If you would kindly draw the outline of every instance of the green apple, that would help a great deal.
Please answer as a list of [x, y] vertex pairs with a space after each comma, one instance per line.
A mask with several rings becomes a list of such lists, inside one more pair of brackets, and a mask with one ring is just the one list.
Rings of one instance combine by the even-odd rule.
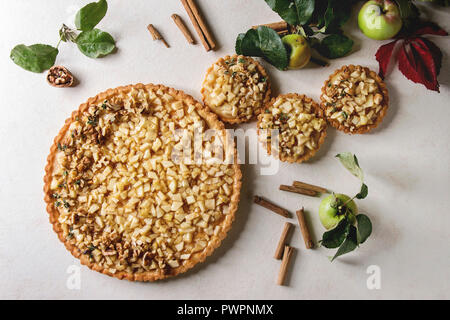
[[348, 211], [348, 218], [353, 225], [356, 221], [355, 217], [358, 212], [358, 209], [355, 203], [351, 198], [344, 194], [333, 194], [323, 199], [319, 207], [319, 214], [320, 220], [323, 226], [328, 230], [334, 228], [345, 216]]
[[362, 32], [368, 37], [377, 40], [385, 40], [394, 37], [400, 30], [402, 26], [402, 19], [398, 8], [393, 0], [372, 0], [365, 3], [359, 12], [358, 17], [358, 25]]
[[289, 69], [299, 69], [305, 66], [309, 61], [311, 57], [311, 51], [308, 43], [304, 37], [298, 34], [290, 34], [283, 37], [282, 40], [289, 53]]

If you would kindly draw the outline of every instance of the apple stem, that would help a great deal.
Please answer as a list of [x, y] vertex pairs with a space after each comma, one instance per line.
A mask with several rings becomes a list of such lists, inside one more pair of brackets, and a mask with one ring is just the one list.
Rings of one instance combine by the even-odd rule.
[[343, 205], [343, 207], [344, 207], [353, 200], [354, 200], [356, 196], [353, 197], [345, 202]]
[[312, 58], [311, 56], [310, 61], [320, 66], [325, 67], [329, 66], [329, 63], [326, 61], [313, 57]]

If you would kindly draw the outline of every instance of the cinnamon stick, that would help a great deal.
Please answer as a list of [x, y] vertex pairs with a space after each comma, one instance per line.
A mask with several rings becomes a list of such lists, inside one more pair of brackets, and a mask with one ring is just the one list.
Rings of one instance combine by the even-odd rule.
[[304, 213], [304, 208], [299, 209], [301, 210], [296, 211], [296, 214], [299, 222], [300, 228], [306, 248], [310, 249], [314, 247], [314, 242], [312, 241], [310, 233], [305, 220]]
[[215, 48], [215, 43], [201, 15], [200, 14], [198, 9], [193, 0], [180, 0], [189, 16], [190, 19], [206, 51], [209, 51]]
[[317, 186], [299, 181], [294, 181], [293, 184], [294, 187], [310, 190], [315, 191], [321, 193], [329, 193], [327, 189]]
[[149, 24], [147, 28], [151, 34], [154, 41], [155, 40], [161, 40], [168, 49], [169, 47], [169, 46], [165, 40], [160, 34], [156, 28], [151, 24]]
[[315, 191], [305, 189], [287, 185], [280, 185], [279, 189], [283, 191], [286, 191], [301, 194], [311, 196], [317, 196], [317, 192]]
[[172, 14], [172, 18], [175, 23], [180, 30], [182, 32], [186, 39], [190, 44], [194, 44], [195, 42], [194, 37], [193, 39], [192, 35], [182, 20], [181, 17], [176, 14]]
[[288, 235], [289, 235], [290, 231], [293, 227], [294, 225], [288, 222], [286, 222], [276, 249], [275, 253], [274, 258], [278, 260], [282, 258]]
[[284, 21], [279, 21], [281, 22], [277, 22], [271, 23], [258, 25], [252, 26], [253, 29], [257, 29], [260, 26], [265, 26], [270, 28], [278, 32], [284, 32], [284, 31], [288, 32], [288, 24]]
[[290, 32], [287, 30], [283, 30], [281, 31], [277, 31], [277, 34], [281, 37], [288, 34]]
[[281, 265], [278, 276], [277, 283], [279, 285], [284, 285], [285, 279], [287, 274], [288, 266], [294, 250], [293, 248], [287, 245], [286, 245], [284, 249], [283, 259], [282, 260]]
[[268, 209], [284, 217], [289, 218], [290, 216], [289, 211], [278, 206], [259, 196], [254, 196], [254, 203], [255, 203]]

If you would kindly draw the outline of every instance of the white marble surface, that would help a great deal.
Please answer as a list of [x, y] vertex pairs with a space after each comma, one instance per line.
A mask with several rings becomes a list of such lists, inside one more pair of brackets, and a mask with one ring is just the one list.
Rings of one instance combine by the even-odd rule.
[[[231, 232], [220, 248], [204, 263], [180, 277], [155, 283], [132, 283], [111, 278], [81, 267], [81, 290], [70, 290], [66, 287], [67, 267], [79, 264], [58, 241], [49, 224], [43, 200], [42, 183], [45, 161], [52, 140], [70, 113], [89, 97], [108, 88], [131, 83], [160, 83], [183, 90], [197, 98], [206, 68], [219, 57], [233, 52], [235, 36], [251, 25], [276, 21], [277, 17], [262, 0], [198, 0], [209, 21], [218, 43], [218, 51], [206, 53], [201, 45], [189, 46], [169, 17], [176, 12], [187, 22], [187, 16], [179, 1], [109, 1], [109, 11], [100, 26], [117, 39], [118, 53], [96, 60], [85, 57], [73, 46], [62, 44], [57, 63], [67, 66], [81, 81], [76, 88], [54, 89], [45, 82], [44, 75], [27, 72], [14, 65], [8, 57], [12, 47], [19, 43], [56, 43], [61, 22], [69, 22], [75, 9], [88, 1], [75, 0], [65, 1], [50, 0], [34, 1], [0, 1], [0, 28], [2, 35], [0, 46], [0, 87], [2, 91], [0, 141], [0, 298], [18, 299], [31, 298], [81, 299], [100, 298], [150, 299], [217, 298], [279, 299], [344, 298], [368, 299], [393, 298], [450, 298], [449, 212], [450, 116], [449, 38], [432, 37], [445, 53], [440, 77], [441, 93], [432, 92], [407, 80], [396, 70], [386, 79], [392, 101], [389, 111], [381, 126], [370, 134], [350, 136], [331, 129], [323, 147], [313, 160], [304, 164], [282, 164], [277, 176], [259, 176], [259, 166], [243, 165], [244, 179], [240, 207]], [[316, 240], [323, 231], [316, 213], [320, 200], [277, 191], [278, 185], [291, 183], [294, 178], [326, 186], [340, 192], [353, 193], [358, 189], [358, 182], [344, 170], [333, 156], [342, 151], [356, 152], [365, 171], [370, 192], [367, 199], [359, 202], [361, 210], [371, 217], [374, 227], [372, 238], [356, 251], [332, 263], [326, 257], [332, 254], [326, 248], [306, 251], [297, 226], [291, 242], [297, 249], [288, 286], [280, 287], [275, 282], [280, 263], [272, 258], [274, 250], [285, 220], [250, 202], [253, 194], [268, 196], [292, 211], [303, 205], [311, 214], [310, 219]], [[329, 68], [308, 67], [299, 71], [281, 72], [264, 63], [272, 78], [275, 93], [299, 92], [318, 99], [323, 82], [333, 70], [345, 64], [361, 64], [377, 70], [374, 54], [382, 42], [370, 41], [359, 32], [354, 19], [345, 26], [355, 42], [356, 53], [333, 62]], [[366, 268], [375, 264], [381, 269], [381, 290], [368, 290]], [[172, 45], [169, 50], [151, 39], [145, 27], [152, 22]], [[445, 29], [450, 30], [450, 10], [427, 10]], [[252, 123], [243, 128], [255, 127]]]

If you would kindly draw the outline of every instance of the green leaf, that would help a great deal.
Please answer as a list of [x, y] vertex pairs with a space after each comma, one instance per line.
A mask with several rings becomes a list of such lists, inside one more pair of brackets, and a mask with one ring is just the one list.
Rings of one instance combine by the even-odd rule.
[[400, 13], [402, 19], [414, 19], [418, 18], [419, 14], [420, 14], [418, 8], [413, 4], [411, 0], [396, 0]]
[[236, 39], [235, 48], [236, 54], [241, 55], [242, 53], [241, 46], [243, 38], [245, 37], [245, 33], [242, 33], [238, 34], [238, 35]]
[[313, 14], [315, 6], [315, 0], [265, 0], [266, 2], [272, 10], [279, 14], [282, 19], [291, 25], [300, 25], [307, 24], [311, 18]]
[[281, 70], [286, 69], [289, 61], [287, 51], [283, 44], [279, 35], [272, 29], [264, 26], [260, 26], [256, 29], [249, 29], [240, 42], [240, 50], [243, 55], [250, 56], [257, 56], [263, 58], [276, 67]]
[[352, 49], [354, 41], [344, 35], [340, 34], [331, 34], [322, 40], [319, 45], [315, 47], [321, 55], [327, 58], [333, 59], [342, 57], [348, 54]]
[[358, 160], [356, 156], [349, 152], [345, 152], [337, 155], [336, 156], [340, 161], [345, 168], [351, 172], [354, 176], [358, 178], [363, 182], [364, 178], [363, 172], [361, 168], [359, 166]]
[[349, 231], [351, 225], [347, 218], [343, 218], [338, 224], [335, 228], [324, 233], [322, 237], [321, 244], [325, 247], [330, 249], [339, 247], [344, 241], [346, 238]]
[[332, 1], [329, 0], [327, 8], [324, 14], [324, 31], [326, 31], [328, 27], [332, 22], [334, 17], [334, 10], [332, 5]]
[[356, 226], [351, 225], [349, 231], [345, 240], [339, 248], [335, 255], [334, 256], [331, 261], [333, 261], [338, 257], [345, 254], [350, 252], [356, 249], [358, 245]]
[[105, 15], [107, 11], [108, 6], [106, 0], [100, 0], [97, 2], [89, 3], [78, 11], [75, 18], [75, 24], [78, 29], [84, 31], [90, 31], [102, 20]]
[[49, 45], [41, 44], [36, 44], [29, 46], [23, 45], [25, 44], [20, 44], [13, 48], [10, 54], [10, 58], [12, 59], [14, 63], [26, 70], [38, 73], [40, 73], [52, 67], [54, 64], [59, 51], [55, 48]]
[[417, 7], [413, 4], [413, 2], [409, 0], [396, 0], [397, 3], [399, 8], [401, 18], [403, 23], [403, 27], [402, 28], [405, 32], [409, 32], [416, 27], [420, 14], [420, 12]]
[[112, 36], [108, 33], [102, 31], [98, 29], [94, 29], [90, 31], [84, 31], [77, 37], [76, 42], [79, 49], [83, 54], [91, 58], [96, 58], [110, 54], [114, 50], [115, 46], [115, 42]]
[[295, 0], [294, 2], [296, 6], [297, 15], [298, 19], [298, 24], [303, 25], [308, 23], [314, 11], [315, 7], [315, 0]]
[[279, 14], [280, 17], [289, 24], [291, 25], [295, 25], [299, 24], [296, 7], [294, 3], [295, 2], [293, 2], [289, 0], [265, 0], [265, 1], [269, 6], [272, 10]]
[[363, 214], [360, 214], [356, 216], [357, 226], [357, 238], [358, 244], [361, 244], [365, 242], [367, 238], [371, 235], [372, 231], [372, 224], [370, 220], [367, 216]]
[[317, 28], [319, 29], [323, 27], [324, 27], [325, 22], [324, 17], [326, 11], [328, 7], [328, 2], [323, 0], [319, 1], [317, 1], [315, 6], [315, 10], [312, 17], [311, 21], [312, 23], [316, 23]]
[[324, 24], [326, 33], [331, 33], [340, 32], [341, 27], [349, 20], [352, 10], [351, 11], [352, 6], [355, 1], [330, 0], [329, 0], [327, 9], [324, 15]]
[[367, 185], [363, 183], [361, 187], [361, 190], [360, 191], [356, 196], [357, 199], [363, 199], [367, 197], [368, 193], [368, 187]]

